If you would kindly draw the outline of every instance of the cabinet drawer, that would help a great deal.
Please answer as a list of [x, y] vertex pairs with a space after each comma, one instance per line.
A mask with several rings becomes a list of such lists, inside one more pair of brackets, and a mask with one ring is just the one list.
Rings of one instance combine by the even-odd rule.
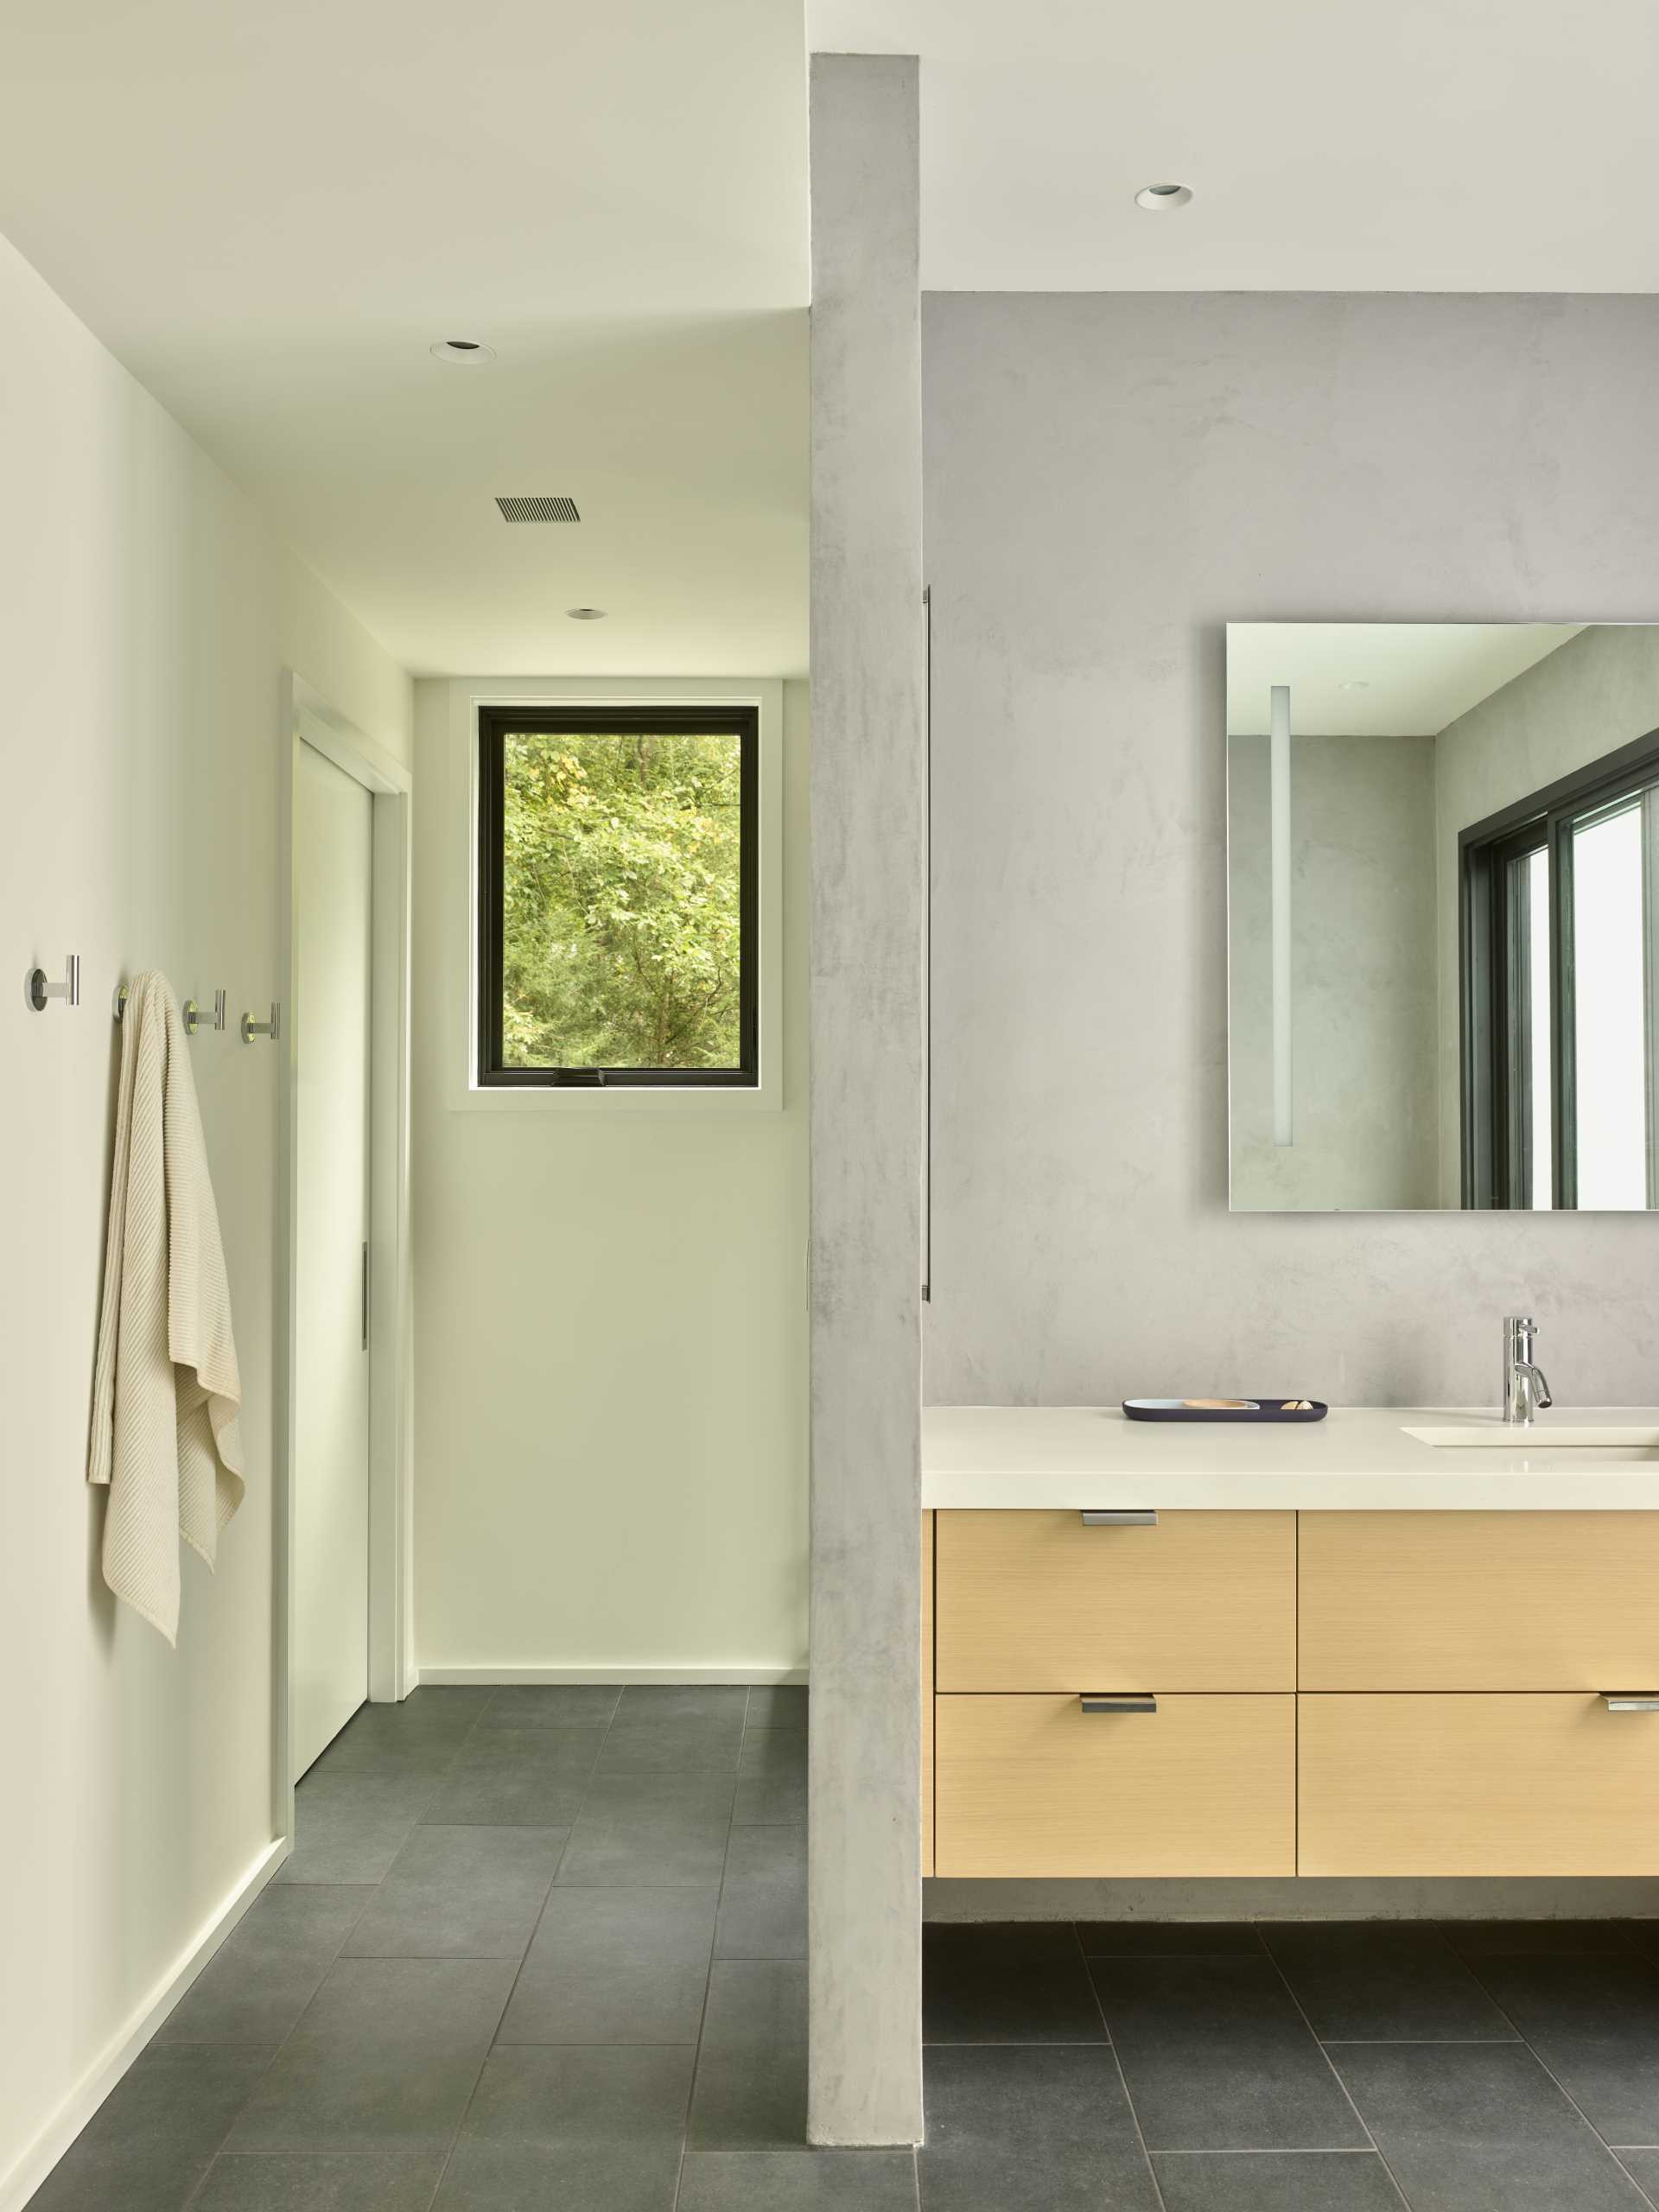
[[1299, 1870], [1305, 1876], [1630, 1876], [1659, 1874], [1659, 1713], [1610, 1713], [1600, 1699], [1580, 1694], [1306, 1694], [1299, 1699]]
[[1314, 1690], [1602, 1690], [1659, 1684], [1659, 1513], [1421, 1513], [1418, 1512], [1303, 1513], [1300, 1536], [1300, 1687]]
[[931, 1512], [922, 1515], [921, 1587], [922, 1591], [921, 1634], [922, 1874], [931, 1876], [934, 1871], [934, 1637], [933, 1617], [934, 1561], [934, 1516]]
[[1294, 1871], [1294, 1698], [1279, 1695], [1159, 1695], [1156, 1713], [1085, 1714], [1077, 1695], [943, 1695], [936, 1700], [936, 1868], [942, 1877], [1132, 1877], [1292, 1874]]
[[1172, 1691], [1290, 1690], [1295, 1683], [1295, 1521], [1292, 1513], [1179, 1512], [1163, 1516], [1155, 1526], [1084, 1526], [1077, 1511], [941, 1510], [937, 1518], [937, 1683], [940, 1692], [1046, 1691], [1145, 1688], [1155, 1682]]

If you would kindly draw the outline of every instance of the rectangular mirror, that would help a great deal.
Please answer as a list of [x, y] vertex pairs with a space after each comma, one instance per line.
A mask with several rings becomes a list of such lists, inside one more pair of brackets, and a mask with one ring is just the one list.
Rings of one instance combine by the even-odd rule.
[[1482, 1209], [1643, 1211], [1659, 1205], [1659, 626], [1380, 623], [1229, 625], [1227, 658], [1230, 1203], [1234, 1211]]

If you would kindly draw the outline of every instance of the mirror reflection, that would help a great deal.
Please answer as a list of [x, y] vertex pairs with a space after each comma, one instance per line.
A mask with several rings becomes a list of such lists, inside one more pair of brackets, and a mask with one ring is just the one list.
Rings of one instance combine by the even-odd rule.
[[1227, 658], [1230, 1178], [1233, 1210], [1482, 1208], [1643, 1210], [1659, 1204], [1659, 628], [1636, 626], [1230, 624]]

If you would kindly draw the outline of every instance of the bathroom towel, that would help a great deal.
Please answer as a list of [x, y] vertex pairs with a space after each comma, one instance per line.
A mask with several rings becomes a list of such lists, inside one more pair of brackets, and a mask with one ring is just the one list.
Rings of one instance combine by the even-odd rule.
[[181, 1586], [180, 1535], [213, 1567], [219, 1534], [245, 1495], [238, 1425], [240, 1387], [222, 1247], [187, 1042], [177, 1001], [164, 977], [153, 970], [131, 979], [124, 1014], [104, 1281], [95, 1366], [88, 1480], [109, 1487], [102, 1556], [107, 1586], [176, 1646]]

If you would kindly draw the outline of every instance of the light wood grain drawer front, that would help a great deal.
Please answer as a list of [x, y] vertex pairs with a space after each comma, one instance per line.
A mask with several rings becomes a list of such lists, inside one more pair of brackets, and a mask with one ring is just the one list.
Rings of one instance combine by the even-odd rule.
[[1171, 1691], [1288, 1691], [1295, 1683], [1295, 1517], [1291, 1512], [1162, 1514], [1155, 1526], [1084, 1526], [1078, 1512], [1021, 1510], [939, 1511], [937, 1517], [937, 1685], [941, 1693], [1143, 1688], [1154, 1681]]
[[1601, 1690], [1659, 1684], [1659, 1513], [1304, 1512], [1300, 1533], [1300, 1687], [1315, 1690]]
[[934, 1515], [926, 1512], [922, 1516], [921, 1720], [922, 1762], [922, 1872], [925, 1876], [934, 1872], [934, 1633], [933, 1613], [934, 1573]]
[[1294, 1698], [1289, 1695], [1162, 1695], [1154, 1713], [1090, 1714], [1075, 1695], [942, 1695], [936, 1702], [937, 1810], [935, 1866], [941, 1876], [1078, 1878], [1293, 1874], [1294, 1871]]
[[1300, 1700], [1300, 1872], [1305, 1876], [1628, 1876], [1659, 1874], [1659, 1713], [1610, 1713], [1600, 1699], [1577, 1694], [1305, 1694]]

